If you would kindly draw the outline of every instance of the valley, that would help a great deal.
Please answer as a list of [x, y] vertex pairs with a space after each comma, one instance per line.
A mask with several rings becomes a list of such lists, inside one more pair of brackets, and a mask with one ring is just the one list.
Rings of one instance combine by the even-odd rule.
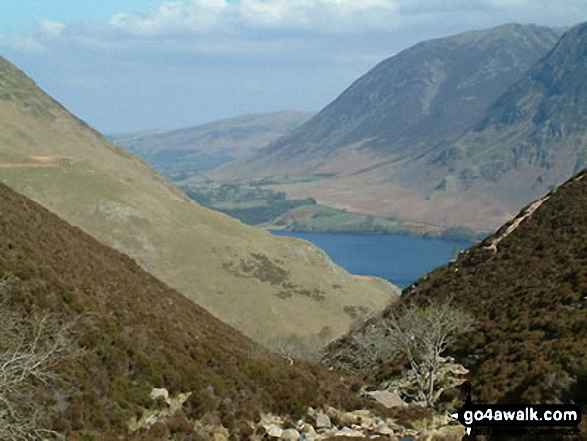
[[[319, 112], [267, 111], [171, 130], [154, 129], [104, 136], [42, 89], [28, 74], [0, 56], [0, 440], [74, 440], [316, 441], [349, 440], [429, 441], [469, 439], [468, 432], [481, 426], [457, 421], [453, 413], [473, 405], [565, 405], [587, 413], [587, 112], [587, 22], [564, 28], [512, 23], [419, 42], [380, 61]], [[178, 14], [183, 2], [164, 2], [157, 13], [119, 14], [92, 30], [109, 29], [137, 53], [122, 63], [123, 46], [117, 47], [117, 76], [132, 65], [144, 75], [141, 44], [174, 42], [161, 59], [195, 110], [203, 97], [192, 95], [197, 81], [214, 91], [225, 65], [210, 53], [247, 58], [250, 40], [228, 45], [230, 34], [249, 35], [255, 13], [248, 2], [195, 2]], [[311, 22], [309, 14], [282, 25], [290, 11], [269, 1], [257, 6], [263, 19], [260, 41], [281, 26], [280, 40], [250, 52], [278, 54], [275, 63]], [[12, 38], [36, 57], [54, 50], [82, 28], [41, 19], [37, 25], [46, 45]], [[262, 95], [267, 78], [255, 71], [259, 78], [240, 78], [237, 71], [225, 86], [248, 91], [250, 99], [267, 100], [266, 109], [277, 107], [276, 94]], [[187, 31], [201, 36], [211, 27], [223, 38], [195, 49], [179, 44]], [[578, 441], [587, 439], [587, 418], [562, 425]], [[549, 439], [551, 426], [544, 425], [521, 432], [517, 439]], [[322, 3], [332, 22], [343, 21], [346, 2]], [[106, 55], [114, 46], [79, 37], [77, 45], [93, 44]], [[185, 68], [201, 49], [207, 70]], [[102, 83], [80, 74], [68, 87]], [[313, 39], [304, 40], [316, 58], [325, 58]], [[138, 74], [134, 87], [146, 93], [144, 77]], [[107, 109], [121, 117], [122, 99]], [[153, 115], [181, 102], [153, 106]], [[553, 432], [557, 439], [567, 439], [560, 427]], [[497, 431], [481, 439], [503, 439]], [[343, 36], [338, 29], [325, 28], [323, 32]], [[297, 87], [308, 79], [296, 72]], [[227, 116], [241, 108], [236, 99]]]
[[[102, 135], [74, 116], [37, 86], [31, 79], [6, 60], [0, 57], [0, 164], [0, 181], [43, 205], [70, 223], [84, 230], [103, 243], [127, 254], [145, 269], [215, 315], [253, 338], [262, 339], [267, 326], [273, 330], [273, 335], [315, 337], [325, 327], [331, 328], [332, 339], [346, 332], [352, 321], [344, 311], [345, 306], [363, 304], [372, 312], [383, 309], [400, 292], [392, 284], [358, 280], [330, 261], [322, 251], [305, 242], [275, 237], [268, 232], [247, 226], [223, 214], [215, 212], [196, 204], [143, 160], [128, 151], [112, 144]], [[284, 276], [277, 282], [264, 277], [266, 266]], [[320, 292], [320, 302], [302, 293]]]

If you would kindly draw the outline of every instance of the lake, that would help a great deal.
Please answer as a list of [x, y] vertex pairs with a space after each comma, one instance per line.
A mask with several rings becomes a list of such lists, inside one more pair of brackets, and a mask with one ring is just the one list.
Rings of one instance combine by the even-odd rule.
[[459, 241], [425, 238], [403, 235], [370, 235], [319, 233], [308, 233], [285, 231], [271, 231], [276, 235], [296, 237], [307, 240], [325, 251], [332, 260], [343, 267], [352, 274], [377, 276], [385, 279], [402, 288], [407, 287], [422, 275], [448, 262], [454, 258], [455, 246], [460, 252], [474, 244], [468, 241]]

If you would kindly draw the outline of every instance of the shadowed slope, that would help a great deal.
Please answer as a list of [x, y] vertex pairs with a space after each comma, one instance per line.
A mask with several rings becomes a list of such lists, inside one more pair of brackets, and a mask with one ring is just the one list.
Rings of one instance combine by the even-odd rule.
[[[250, 159], [226, 169], [226, 178], [314, 172], [352, 150], [358, 149], [367, 156], [371, 153], [371, 165], [385, 160], [417, 157], [442, 140], [456, 136], [475, 122], [496, 99], [546, 52], [553, 46], [560, 34], [552, 29], [530, 25], [507, 24], [490, 30], [468, 32], [458, 35], [419, 43], [380, 63], [356, 81], [335, 100], [309, 121], [289, 135], [274, 142]], [[222, 177], [222, 169], [214, 174]], [[363, 167], [358, 163], [355, 172]], [[333, 172], [340, 171], [333, 167]]]
[[[125, 433], [132, 417], [139, 417], [146, 409], [155, 406], [148, 397], [153, 387], [167, 388], [172, 395], [193, 392], [184, 406], [185, 415], [192, 419], [207, 418], [211, 422], [221, 423], [238, 434], [240, 421], [253, 419], [259, 411], [271, 411], [282, 414], [300, 415], [312, 404], [328, 403], [351, 408], [359, 403], [343, 386], [338, 377], [320, 367], [298, 362], [291, 366], [277, 356], [264, 355], [253, 342], [147, 273], [128, 257], [101, 244], [77, 228], [71, 226], [40, 206], [0, 184], [0, 275], [11, 279], [8, 301], [12, 311], [20, 311], [29, 316], [48, 312], [61, 323], [81, 317], [75, 328], [79, 345], [85, 349], [85, 355], [57, 366], [58, 372], [68, 379], [69, 385], [59, 384], [56, 401], [45, 397], [49, 412], [41, 418], [48, 426], [74, 439], [82, 434], [101, 434], [106, 440]], [[192, 432], [181, 413], [170, 427], [182, 434]]]
[[[429, 299], [447, 299], [471, 313], [477, 321], [476, 329], [457, 342], [450, 351], [460, 363], [471, 370], [469, 376], [476, 399], [486, 402], [522, 401], [532, 403], [567, 402], [572, 401], [587, 407], [587, 361], [585, 354], [587, 338], [587, 172], [584, 171], [542, 199], [526, 207], [517, 217], [479, 244], [460, 254], [457, 260], [435, 270], [404, 291], [399, 304], [424, 303]], [[352, 359], [353, 349], [348, 336], [332, 346], [332, 353], [342, 362]], [[389, 313], [389, 308], [379, 320], [384, 320]]]

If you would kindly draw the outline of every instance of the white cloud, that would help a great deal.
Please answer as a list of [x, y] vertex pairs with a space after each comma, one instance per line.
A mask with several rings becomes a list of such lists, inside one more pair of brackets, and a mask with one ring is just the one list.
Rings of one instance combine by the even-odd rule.
[[240, 18], [251, 26], [265, 26], [309, 30], [342, 32], [359, 29], [365, 31], [393, 26], [398, 20], [399, 7], [394, 1], [386, 0], [276, 0], [272, 2], [268, 2], [261, 0], [243, 0], [237, 7]]
[[61, 35], [66, 26], [64, 24], [54, 21], [46, 19], [40, 19], [37, 24], [42, 34], [51, 37], [56, 37]]
[[45, 46], [40, 43], [34, 36], [28, 35], [18, 35], [12, 35], [7, 37], [3, 37], [0, 41], [0, 45], [21, 52], [29, 54], [39, 54], [45, 51]]
[[175, 34], [182, 32], [202, 33], [212, 31], [233, 31], [241, 27], [263, 29], [308, 30], [344, 32], [359, 28], [363, 30], [378, 29], [394, 25], [398, 19], [399, 8], [395, 1], [389, 0], [257, 0], [244, 0], [232, 4], [226, 0], [184, 0], [164, 3], [155, 11], [138, 13], [119, 13], [110, 20], [111, 24], [134, 35], [152, 36], [156, 35]]
[[154, 12], [130, 13], [119, 13], [111, 18], [110, 24], [136, 35], [142, 35], [151, 36], [190, 31], [198, 33], [212, 30], [221, 20], [225, 12], [229, 7], [229, 3], [225, 0], [188, 0], [184, 1], [165, 2]]

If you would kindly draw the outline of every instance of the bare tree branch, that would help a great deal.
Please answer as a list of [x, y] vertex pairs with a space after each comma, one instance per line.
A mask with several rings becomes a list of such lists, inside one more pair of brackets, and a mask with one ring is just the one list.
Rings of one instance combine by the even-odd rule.
[[52, 391], [54, 383], [60, 379], [54, 369], [58, 363], [70, 360], [82, 353], [74, 343], [75, 337], [73, 330], [75, 323], [63, 324], [59, 323], [56, 318], [46, 313], [40, 314], [37, 318], [28, 316], [10, 305], [9, 299], [16, 286], [25, 290], [24, 282], [12, 276], [6, 276], [0, 280], [0, 439], [23, 440], [52, 437], [59, 437], [56, 433], [41, 427], [38, 422], [44, 411], [37, 397]]

